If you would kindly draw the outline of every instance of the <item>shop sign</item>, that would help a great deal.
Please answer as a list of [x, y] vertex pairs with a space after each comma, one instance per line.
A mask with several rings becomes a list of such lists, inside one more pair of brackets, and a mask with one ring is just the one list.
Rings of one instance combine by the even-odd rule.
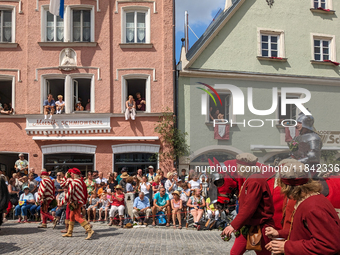
[[80, 116], [72, 116], [72, 117], [60, 115], [54, 115], [52, 119], [44, 119], [44, 115], [39, 115], [39, 117], [26, 117], [26, 132], [33, 134], [41, 134], [45, 132], [49, 133], [91, 133], [96, 133], [109, 132], [111, 128], [110, 125], [110, 116], [99, 116], [101, 117], [91, 116], [86, 117]]

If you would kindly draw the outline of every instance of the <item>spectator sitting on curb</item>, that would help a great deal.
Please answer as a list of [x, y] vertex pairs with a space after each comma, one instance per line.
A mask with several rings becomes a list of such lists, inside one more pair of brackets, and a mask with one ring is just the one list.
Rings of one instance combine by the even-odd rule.
[[155, 220], [155, 216], [157, 212], [165, 210], [167, 215], [167, 220], [166, 227], [168, 227], [171, 225], [169, 224], [170, 220], [171, 210], [169, 197], [164, 187], [161, 187], [159, 192], [155, 195], [154, 200], [154, 205], [152, 209], [152, 215], [153, 221], [152, 225], [155, 226], [156, 226]]
[[182, 204], [182, 200], [180, 199], [180, 195], [179, 191], [175, 191], [171, 194], [173, 195], [173, 199], [171, 200], [172, 216], [174, 229], [176, 229], [176, 216], [179, 223], [179, 227], [177, 228], [181, 229], [182, 228], [181, 217], [181, 211], [183, 207]]
[[[139, 225], [143, 225], [143, 220], [147, 226], [147, 220], [148, 220], [151, 213], [150, 204], [149, 198], [145, 196], [143, 192], [139, 192], [139, 197], [136, 197], [133, 204], [133, 214], [139, 222]], [[144, 218], [145, 215], [145, 220]]]

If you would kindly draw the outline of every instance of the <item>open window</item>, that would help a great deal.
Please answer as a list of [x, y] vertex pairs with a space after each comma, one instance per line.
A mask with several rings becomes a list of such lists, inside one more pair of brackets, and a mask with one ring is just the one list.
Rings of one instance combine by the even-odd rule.
[[0, 106], [1, 114], [11, 114], [12, 104], [12, 80], [0, 80]]
[[73, 92], [73, 111], [76, 112], [83, 112], [85, 111], [90, 112], [91, 110], [91, 105], [90, 107], [91, 101], [91, 79], [74, 79], [73, 82], [73, 87], [74, 85]]
[[225, 119], [229, 121], [230, 121], [230, 94], [223, 94], [219, 93], [219, 95], [221, 99], [223, 105], [221, 107], [219, 100], [218, 101], [216, 97], [213, 100], [210, 96], [209, 98], [208, 105], [209, 114], [207, 117], [209, 118], [209, 122], [213, 122], [213, 119]]
[[[125, 82], [127, 82], [127, 96], [132, 95], [134, 98], [136, 102], [136, 110], [139, 111], [146, 111], [145, 97], [146, 95], [146, 79], [129, 79]], [[128, 96], [127, 98], [126, 100], [128, 100]], [[138, 95], [139, 93], [140, 97]]]
[[47, 87], [45, 96], [44, 100], [47, 99], [49, 93], [53, 95], [53, 98], [56, 102], [58, 99], [58, 95], [62, 95], [64, 98], [65, 90], [65, 80], [63, 79], [48, 79], [50, 80], [46, 80], [46, 85]]

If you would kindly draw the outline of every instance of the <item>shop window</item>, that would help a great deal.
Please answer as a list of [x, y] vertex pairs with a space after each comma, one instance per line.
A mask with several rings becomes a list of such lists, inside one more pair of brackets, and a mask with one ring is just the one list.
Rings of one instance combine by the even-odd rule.
[[124, 167], [128, 169], [128, 173], [129, 175], [133, 175], [137, 174], [137, 169], [142, 169], [144, 174], [146, 173], [148, 166], [152, 165], [156, 171], [157, 167], [157, 160], [155, 156], [155, 154], [149, 153], [124, 153], [122, 154], [115, 154], [114, 157], [114, 171], [120, 173], [121, 169]]
[[[212, 122], [214, 118], [215, 119], [225, 119], [229, 121], [231, 119], [230, 112], [230, 94], [223, 94], [219, 93], [221, 100], [223, 105], [221, 106], [219, 101], [215, 96], [215, 102], [210, 96], [209, 99], [209, 105], [208, 103], [209, 114], [208, 119], [209, 117], [209, 122]], [[216, 105], [215, 103], [216, 101]]]
[[74, 79], [73, 81], [74, 85], [73, 104], [74, 105], [73, 109], [75, 112], [88, 111], [88, 113], [91, 109], [90, 105], [91, 101], [91, 79]]
[[[286, 107], [286, 115], [283, 115], [281, 109], [282, 109], [281, 104], [281, 95], [279, 96], [278, 105], [278, 114], [280, 121], [285, 119], [287, 120], [292, 119], [296, 120], [297, 118], [297, 108], [295, 104], [287, 104]], [[299, 98], [299, 96], [287, 96], [287, 99], [295, 99]]]
[[0, 98], [1, 110], [1, 114], [8, 114], [11, 112], [12, 104], [12, 81], [10, 80], [0, 80]]

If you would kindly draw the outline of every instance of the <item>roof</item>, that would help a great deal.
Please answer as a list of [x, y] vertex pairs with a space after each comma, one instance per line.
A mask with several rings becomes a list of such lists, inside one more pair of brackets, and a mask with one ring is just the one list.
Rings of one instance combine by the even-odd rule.
[[195, 43], [189, 50], [186, 55], [188, 61], [189, 60], [190, 61], [196, 53], [205, 43], [214, 33], [227, 17], [231, 14], [234, 9], [241, 1], [242, 0], [233, 0], [233, 4], [232, 5], [229, 9], [225, 11], [220, 13], [217, 17], [206, 30], [203, 34]]

